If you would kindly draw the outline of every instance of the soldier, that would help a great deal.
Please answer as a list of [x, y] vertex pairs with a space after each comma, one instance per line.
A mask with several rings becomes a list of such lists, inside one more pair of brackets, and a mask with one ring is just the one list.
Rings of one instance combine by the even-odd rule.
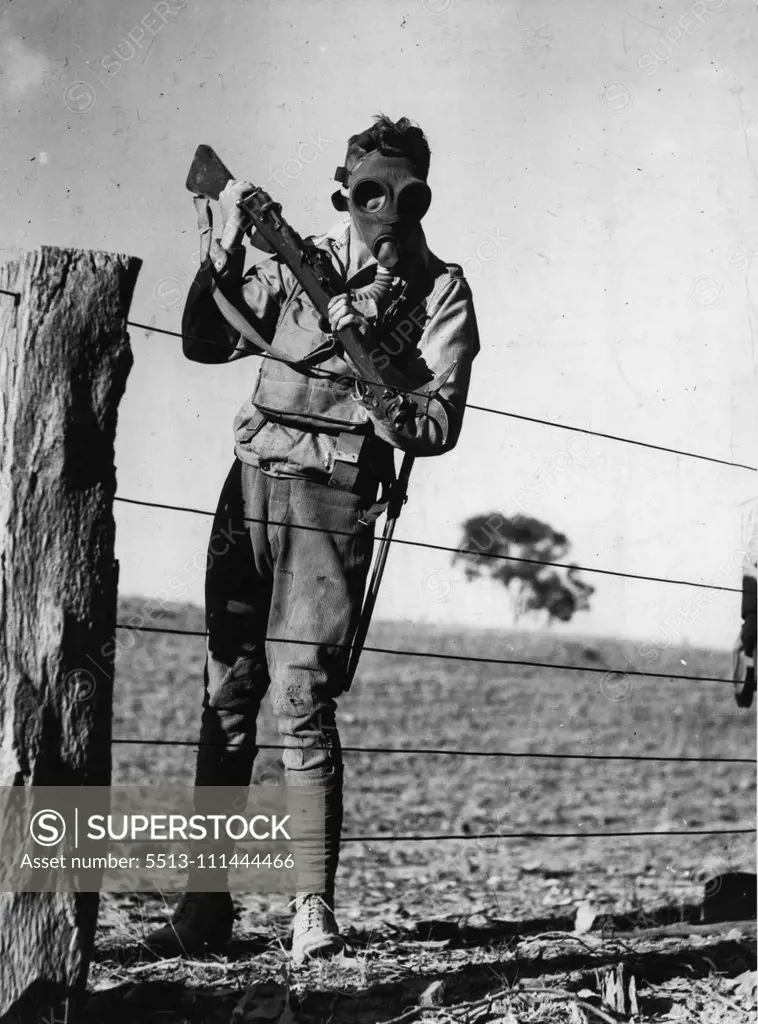
[[[296, 892], [291, 957], [297, 962], [337, 952], [343, 945], [334, 916], [334, 883], [341, 835], [343, 763], [335, 719], [336, 700], [345, 689], [348, 651], [357, 626], [373, 546], [372, 505], [394, 475], [394, 448], [423, 457], [451, 451], [460, 433], [472, 362], [480, 346], [470, 290], [459, 266], [444, 263], [429, 251], [420, 222], [432, 201], [427, 181], [430, 153], [424, 133], [404, 117], [395, 123], [382, 114], [365, 132], [350, 138], [332, 204], [350, 217], [316, 242], [344, 277], [345, 293], [332, 299], [326, 324], [280, 259], [265, 259], [244, 274], [244, 228], [237, 203], [254, 189], [248, 181], [230, 180], [219, 199], [225, 229], [198, 272], [183, 318], [184, 354], [203, 363], [228, 362], [257, 351], [221, 315], [212, 295], [215, 287], [249, 318], [262, 338], [300, 365], [263, 358], [254, 392], [235, 418], [235, 460], [221, 493], [213, 531], [235, 540], [210, 551], [206, 581], [207, 660], [196, 786], [249, 786], [256, 750], [256, 717], [268, 689], [282, 742], [285, 785], [318, 789], [324, 794], [325, 884], [323, 892]], [[187, 889], [169, 925], [150, 934], [146, 945], [160, 957], [222, 951], [232, 933], [233, 907], [229, 892], [198, 892], [200, 878], [190, 870]], [[420, 386], [450, 371], [434, 398], [420, 404], [410, 395], [367, 396], [334, 334], [352, 324], [379, 355]], [[302, 372], [310, 357], [318, 373]]]

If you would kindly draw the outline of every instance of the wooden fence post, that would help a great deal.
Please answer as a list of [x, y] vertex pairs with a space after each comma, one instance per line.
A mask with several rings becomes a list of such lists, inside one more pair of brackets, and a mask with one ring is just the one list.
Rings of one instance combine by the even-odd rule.
[[[106, 786], [110, 785], [113, 658], [117, 592], [112, 504], [115, 490], [114, 443], [118, 407], [132, 362], [125, 324], [141, 261], [124, 255], [44, 247], [0, 267], [0, 786]], [[0, 1023], [74, 1020], [85, 991], [99, 902], [99, 893], [0, 893]]]

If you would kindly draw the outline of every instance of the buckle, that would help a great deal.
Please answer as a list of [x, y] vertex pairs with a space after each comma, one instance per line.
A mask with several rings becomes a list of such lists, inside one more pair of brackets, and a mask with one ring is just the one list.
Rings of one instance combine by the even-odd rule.
[[367, 509], [362, 512], [358, 521], [361, 526], [368, 526], [374, 523], [387, 509], [389, 502], [379, 500]]
[[354, 491], [360, 470], [359, 461], [361, 453], [365, 440], [365, 436], [347, 432], [343, 432], [338, 435], [336, 447], [331, 462], [328, 485], [342, 490]]
[[354, 464], [358, 463], [359, 458], [365, 438], [366, 436], [343, 432], [337, 437], [337, 446], [333, 457], [335, 462], [344, 462]]

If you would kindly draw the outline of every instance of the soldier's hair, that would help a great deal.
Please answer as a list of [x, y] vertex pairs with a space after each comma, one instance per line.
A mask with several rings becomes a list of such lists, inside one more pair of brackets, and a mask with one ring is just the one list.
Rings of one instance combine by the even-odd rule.
[[430, 163], [430, 149], [422, 129], [403, 116], [396, 123], [384, 114], [377, 114], [374, 119], [374, 124], [368, 129], [360, 134], [351, 136], [348, 143], [345, 165], [349, 172], [358, 160], [368, 152], [375, 149], [384, 155], [405, 157], [411, 161], [415, 171], [421, 178], [426, 179]]

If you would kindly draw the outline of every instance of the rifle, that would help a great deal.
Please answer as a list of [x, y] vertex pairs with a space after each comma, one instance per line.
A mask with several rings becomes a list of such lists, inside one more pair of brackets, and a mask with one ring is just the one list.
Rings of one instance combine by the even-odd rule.
[[[251, 195], [240, 201], [239, 207], [248, 219], [245, 230], [251, 234], [252, 244], [263, 251], [277, 255], [289, 268], [320, 315], [326, 318], [330, 299], [345, 292], [344, 283], [326, 253], [308, 240], [302, 238], [283, 218], [281, 205], [258, 186]], [[359, 372], [369, 402], [380, 405], [399, 392], [428, 402], [451, 373], [452, 368], [424, 385], [417, 386], [389, 363], [380, 346], [364, 339], [356, 327], [351, 326], [338, 333], [337, 337]], [[196, 150], [186, 182], [188, 190], [207, 199], [218, 200], [221, 191], [233, 175], [210, 146], [200, 145]], [[380, 360], [383, 364], [380, 370], [377, 364]]]

